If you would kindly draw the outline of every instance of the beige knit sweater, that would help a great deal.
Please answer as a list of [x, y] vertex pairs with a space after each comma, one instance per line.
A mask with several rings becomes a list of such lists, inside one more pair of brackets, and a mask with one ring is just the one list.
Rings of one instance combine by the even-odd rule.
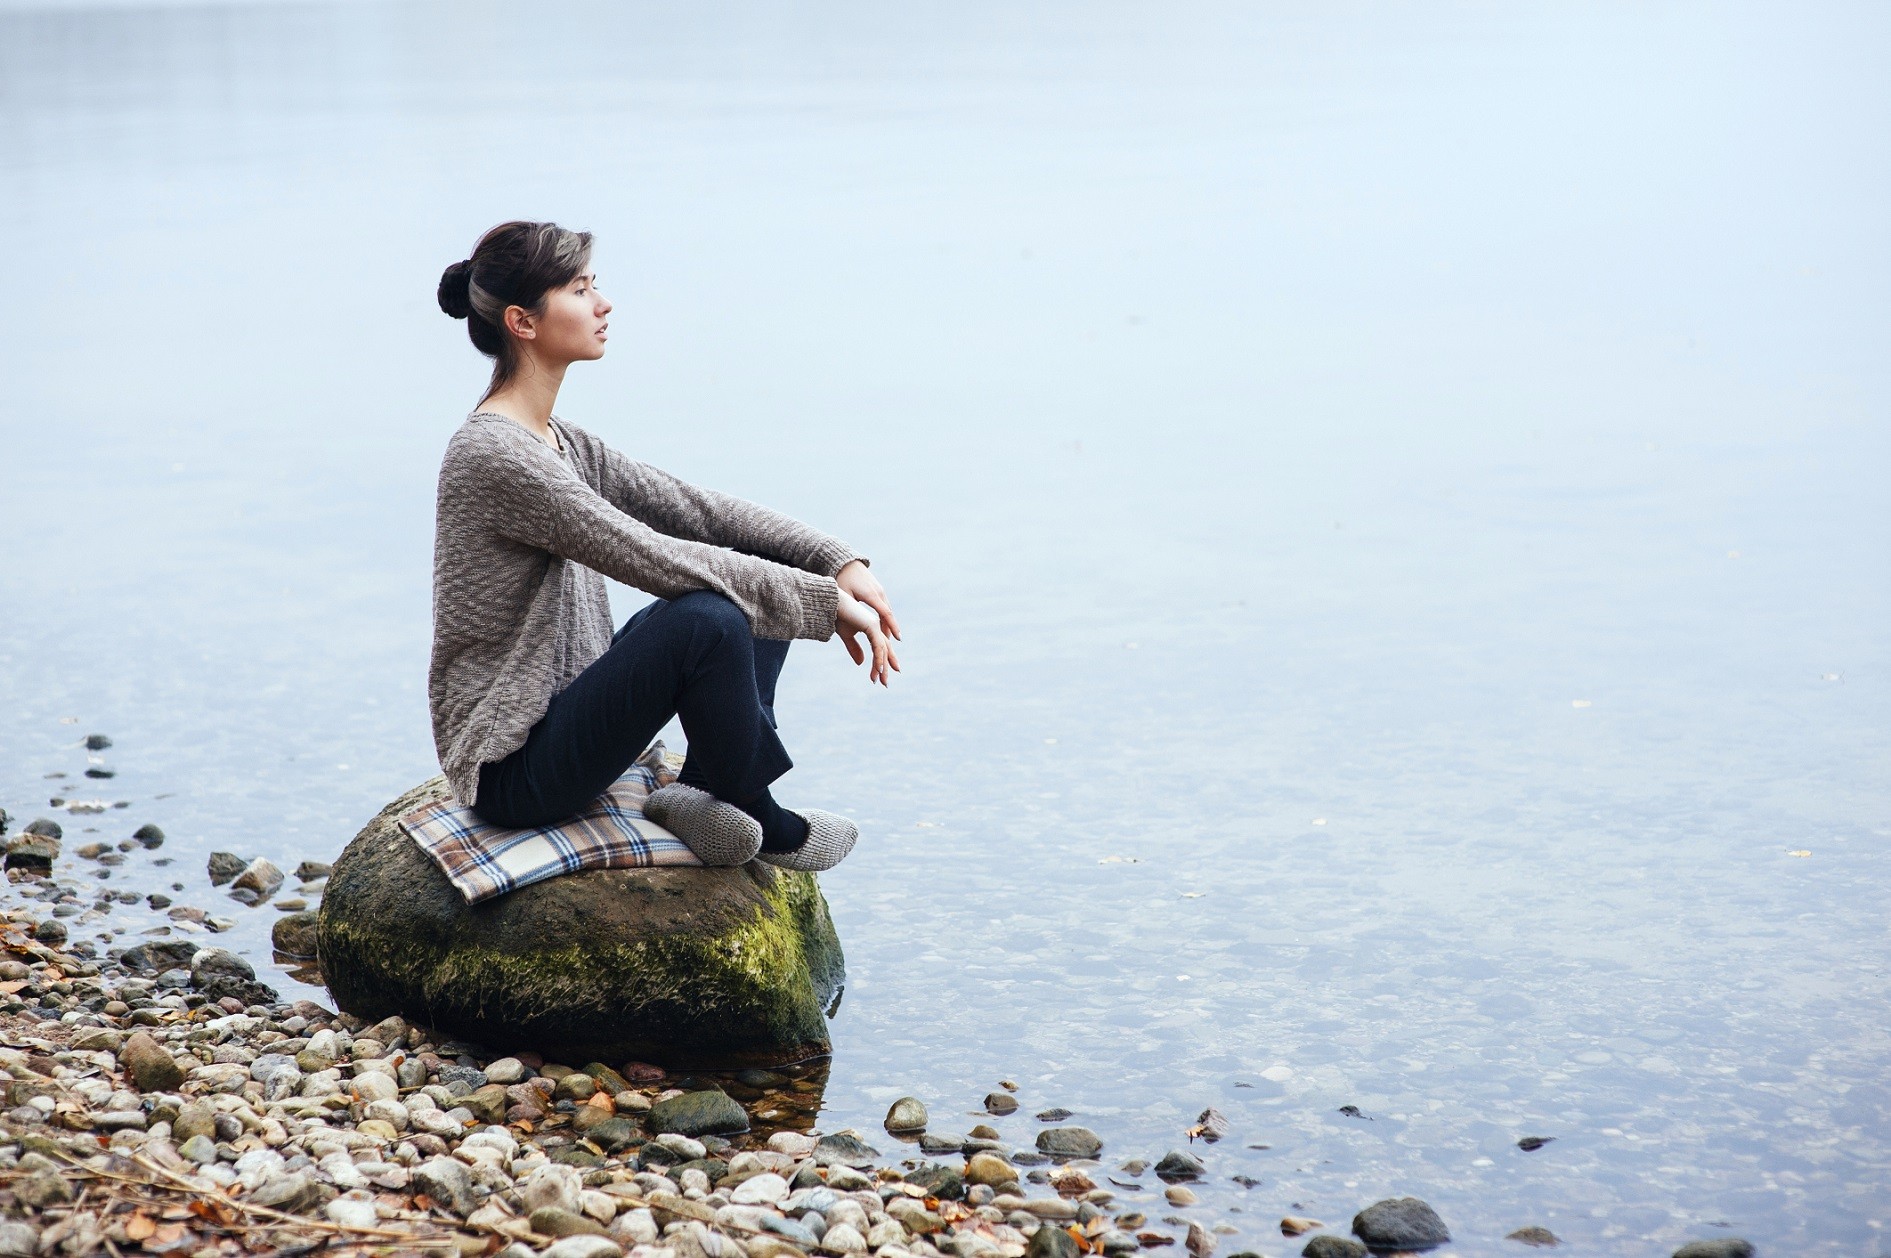
[[761, 638], [825, 640], [833, 634], [838, 595], [834, 574], [857, 555], [847, 545], [785, 515], [728, 495], [699, 488], [619, 453], [583, 429], [553, 417], [560, 451], [507, 417], [476, 411], [447, 443], [438, 485], [429, 694], [436, 749], [443, 770], [459, 801], [475, 803], [480, 764], [501, 759], [523, 744], [555, 695], [608, 648], [613, 631], [604, 575], [666, 599], [702, 589], [719, 591], [741, 608]]

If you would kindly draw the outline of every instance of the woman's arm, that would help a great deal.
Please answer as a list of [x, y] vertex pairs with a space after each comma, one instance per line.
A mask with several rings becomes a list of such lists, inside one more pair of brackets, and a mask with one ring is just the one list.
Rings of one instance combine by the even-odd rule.
[[821, 576], [833, 577], [852, 561], [867, 562], [845, 543], [783, 513], [734, 496], [694, 485], [651, 465], [634, 460], [585, 433], [595, 445], [601, 495], [617, 509], [662, 532], [679, 537], [763, 556]]
[[449, 455], [453, 490], [475, 508], [469, 520], [510, 540], [556, 554], [659, 597], [672, 598], [702, 588], [722, 593], [743, 610], [756, 634], [765, 638], [826, 640], [834, 634], [841, 593], [833, 578], [726, 548], [663, 533], [621, 511], [547, 453], [518, 443], [526, 439], [502, 431], [479, 435]]

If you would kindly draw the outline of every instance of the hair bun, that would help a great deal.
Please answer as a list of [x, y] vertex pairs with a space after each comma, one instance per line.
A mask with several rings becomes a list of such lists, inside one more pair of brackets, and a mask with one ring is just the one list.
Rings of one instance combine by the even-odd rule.
[[472, 312], [470, 293], [472, 266], [471, 260], [463, 260], [452, 264], [445, 269], [441, 277], [437, 291], [437, 301], [443, 312], [455, 319], [467, 319]]

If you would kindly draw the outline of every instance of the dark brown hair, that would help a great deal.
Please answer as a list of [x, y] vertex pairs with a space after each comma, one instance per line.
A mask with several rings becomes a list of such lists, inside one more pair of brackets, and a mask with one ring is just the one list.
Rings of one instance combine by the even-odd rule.
[[437, 299], [442, 311], [456, 319], [467, 319], [470, 341], [482, 353], [495, 360], [491, 381], [481, 402], [505, 385], [518, 371], [519, 354], [514, 338], [504, 328], [503, 311], [514, 304], [535, 315], [542, 311], [545, 294], [568, 283], [582, 273], [591, 253], [592, 233], [572, 231], [550, 222], [510, 221], [491, 228], [478, 241], [469, 259], [447, 266], [438, 284]]

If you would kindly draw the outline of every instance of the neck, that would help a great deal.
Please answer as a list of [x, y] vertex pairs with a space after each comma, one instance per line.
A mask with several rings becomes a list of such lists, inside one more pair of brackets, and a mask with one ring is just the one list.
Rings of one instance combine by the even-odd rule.
[[527, 358], [514, 378], [483, 401], [480, 409], [497, 413], [522, 424], [549, 443], [556, 443], [549, 421], [554, 409], [567, 364], [542, 364]]

